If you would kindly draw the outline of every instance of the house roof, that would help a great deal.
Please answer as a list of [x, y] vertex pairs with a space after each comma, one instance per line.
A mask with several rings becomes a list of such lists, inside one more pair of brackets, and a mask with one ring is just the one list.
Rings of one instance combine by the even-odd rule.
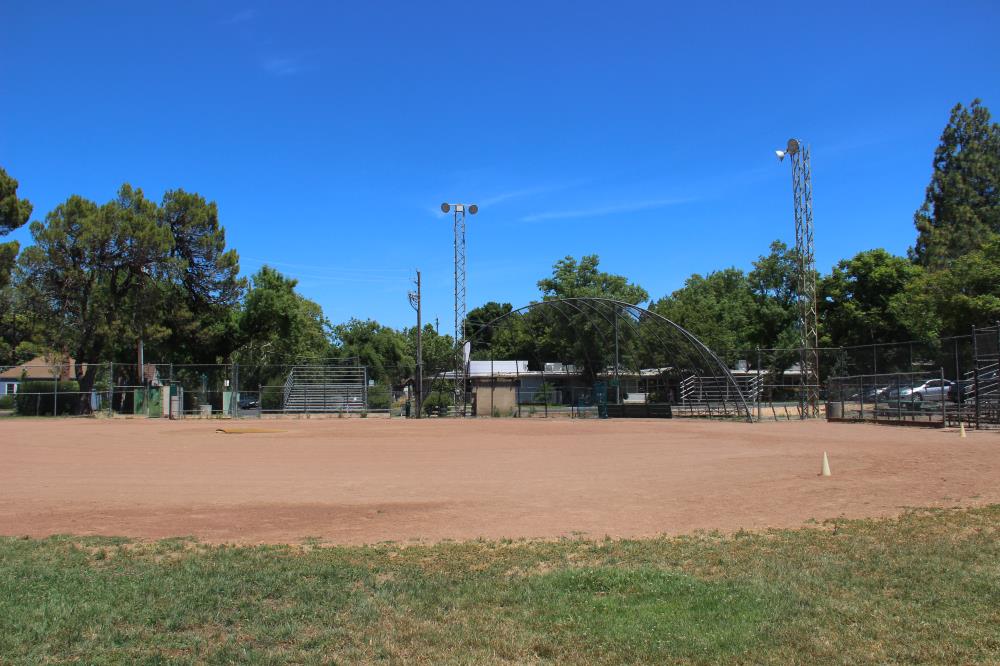
[[528, 361], [524, 360], [498, 360], [494, 361], [484, 360], [470, 360], [468, 372], [470, 377], [510, 375], [524, 374], [528, 372]]
[[[468, 368], [468, 379], [474, 379], [497, 377], [577, 377], [583, 372], [574, 366], [558, 363], [544, 363], [545, 370], [528, 370], [528, 360], [470, 360]], [[660, 368], [643, 368], [638, 370], [621, 368], [617, 374], [621, 377], [650, 377], [674, 370], [670, 366]], [[446, 379], [454, 378], [454, 370], [442, 372], [442, 377]], [[607, 368], [608, 377], [615, 373], [613, 368]]]
[[75, 375], [75, 360], [71, 358], [65, 359], [61, 362], [54, 358], [43, 356], [38, 356], [25, 363], [16, 366], [12, 366], [0, 373], [0, 380], [10, 381], [31, 380], [53, 380], [58, 375], [60, 380], [64, 380]]

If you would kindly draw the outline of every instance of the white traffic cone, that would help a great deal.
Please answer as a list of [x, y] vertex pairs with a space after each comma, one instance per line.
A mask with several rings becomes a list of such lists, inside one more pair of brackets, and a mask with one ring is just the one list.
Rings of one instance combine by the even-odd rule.
[[966, 438], [967, 436], [963, 421], [960, 421], [960, 438]]
[[827, 455], [827, 454], [824, 450], [823, 456], [821, 472], [820, 476], [826, 477], [831, 477], [831, 472]]

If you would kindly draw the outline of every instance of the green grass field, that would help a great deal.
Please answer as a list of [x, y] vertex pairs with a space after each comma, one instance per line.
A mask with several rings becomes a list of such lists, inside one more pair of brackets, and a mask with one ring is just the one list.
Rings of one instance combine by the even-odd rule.
[[0, 539], [0, 664], [76, 661], [83, 663], [349, 663], [382, 661], [428, 663], [562, 662], [575, 663], [865, 663], [906, 662], [941, 663], [1000, 662], [1000, 505], [977, 509], [909, 512], [897, 520], [836, 522], [799, 530], [725, 536], [709, 534], [635, 541], [481, 542], [427, 546], [323, 547], [222, 547], [175, 539], [149, 544], [102, 538]]

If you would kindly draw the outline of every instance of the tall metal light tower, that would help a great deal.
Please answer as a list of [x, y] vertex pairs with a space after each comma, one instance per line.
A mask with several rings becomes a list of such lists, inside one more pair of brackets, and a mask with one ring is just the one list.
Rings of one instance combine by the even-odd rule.
[[794, 138], [788, 140], [786, 149], [775, 151], [780, 162], [786, 155], [792, 157], [792, 172], [797, 264], [797, 298], [799, 306], [800, 330], [800, 400], [802, 417], [817, 417], [819, 413], [819, 378], [817, 301], [816, 292], [810, 153], [809, 146]]
[[464, 349], [465, 343], [465, 334], [464, 327], [466, 316], [466, 210], [474, 216], [478, 211], [478, 205], [473, 205], [441, 203], [441, 209], [445, 214], [453, 210], [454, 220], [454, 286], [455, 318], [454, 331], [455, 353], [455, 386], [454, 390], [456, 411], [461, 409], [461, 414], [465, 417], [466, 399], [466, 369]]

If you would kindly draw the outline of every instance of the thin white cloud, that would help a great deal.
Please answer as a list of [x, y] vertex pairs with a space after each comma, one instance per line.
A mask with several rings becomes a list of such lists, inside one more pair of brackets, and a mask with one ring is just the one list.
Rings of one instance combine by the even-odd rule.
[[251, 21], [257, 17], [258, 11], [253, 8], [244, 8], [231, 16], [219, 22], [223, 25], [232, 25], [244, 23]]
[[296, 74], [301, 71], [302, 67], [299, 59], [292, 57], [270, 57], [264, 59], [261, 64], [264, 70], [268, 73], [277, 76], [287, 76]]
[[531, 187], [503, 192], [487, 198], [481, 199], [480, 206], [493, 206], [510, 200], [534, 196], [569, 189], [581, 185], [584, 181], [573, 181], [575, 182], [555, 185], [548, 185]]
[[524, 222], [534, 222], [538, 221], [595, 217], [603, 216], [611, 214], [633, 212], [660, 208], [692, 202], [694, 198], [663, 198], [632, 201], [610, 205], [579, 209], [552, 211], [530, 214], [519, 219]]

